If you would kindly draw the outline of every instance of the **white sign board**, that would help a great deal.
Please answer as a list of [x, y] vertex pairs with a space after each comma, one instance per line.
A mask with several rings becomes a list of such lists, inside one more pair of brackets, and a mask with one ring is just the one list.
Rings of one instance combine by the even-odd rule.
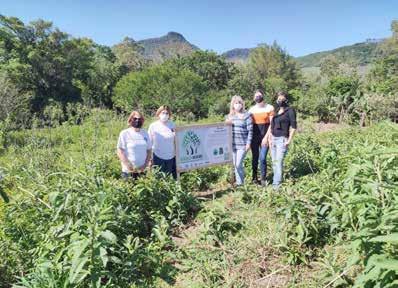
[[217, 165], [232, 163], [232, 127], [230, 124], [222, 123], [217, 123], [215, 124], [182, 126], [176, 128], [176, 158], [177, 172], [181, 172], [201, 168]]

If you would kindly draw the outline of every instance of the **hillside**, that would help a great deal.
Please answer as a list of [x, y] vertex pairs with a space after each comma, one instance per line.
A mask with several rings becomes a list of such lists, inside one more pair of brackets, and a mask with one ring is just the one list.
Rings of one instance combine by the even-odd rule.
[[[331, 50], [318, 52], [309, 54], [304, 56], [298, 57], [296, 59], [303, 68], [312, 67], [319, 67], [323, 59], [328, 56], [331, 55], [335, 56], [340, 62], [352, 62], [358, 65], [363, 66], [367, 65], [373, 61], [377, 58], [377, 47], [381, 40], [372, 40], [370, 39], [365, 42], [358, 43], [341, 47]], [[241, 63], [247, 61], [249, 55], [252, 48], [236, 48], [223, 53], [227, 60], [237, 63]]]
[[227, 60], [236, 63], [244, 63], [248, 59], [250, 52], [253, 49], [251, 48], [236, 48], [231, 50], [230, 50], [223, 53], [222, 54]]
[[196, 50], [200, 49], [186, 40], [183, 35], [176, 32], [169, 32], [168, 34], [160, 37], [155, 38], [151, 38], [137, 41], [144, 49], [143, 53], [145, 58], [153, 60], [155, 62], [161, 62], [162, 60], [171, 58], [175, 56], [184, 56], [189, 54]]
[[358, 43], [351, 45], [340, 47], [332, 50], [313, 53], [308, 55], [296, 58], [302, 67], [319, 67], [323, 59], [328, 56], [331, 55], [335, 56], [340, 62], [352, 62], [358, 65], [363, 66], [368, 64], [374, 61], [377, 57], [377, 49], [379, 40], [367, 40], [366, 42]]
[[[328, 56], [331, 55], [335, 56], [340, 62], [345, 63], [350, 62], [360, 66], [364, 66], [374, 61], [377, 57], [377, 47], [381, 40], [369, 39], [364, 42], [354, 44], [336, 48], [336, 49], [312, 53], [304, 56], [296, 57], [296, 59], [302, 68], [306, 68], [319, 67], [323, 59]], [[184, 56], [189, 54], [196, 50], [200, 50], [200, 48], [186, 40], [182, 34], [175, 32], [170, 32], [165, 35], [160, 37], [145, 39], [135, 42], [144, 48], [142, 52], [144, 57], [158, 63], [170, 58], [177, 56]], [[228, 61], [236, 63], [245, 63], [250, 55], [250, 51], [255, 48], [235, 48], [222, 53], [222, 54]]]

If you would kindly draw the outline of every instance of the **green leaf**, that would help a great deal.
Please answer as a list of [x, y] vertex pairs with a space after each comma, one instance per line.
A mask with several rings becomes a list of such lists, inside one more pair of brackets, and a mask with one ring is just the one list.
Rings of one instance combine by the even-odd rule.
[[398, 233], [393, 233], [391, 234], [378, 236], [371, 239], [370, 241], [373, 242], [393, 243], [398, 243]]
[[9, 198], [7, 194], [5, 192], [1, 186], [0, 189], [0, 196], [3, 198], [4, 202], [9, 203]]
[[100, 257], [102, 261], [104, 269], [106, 267], [108, 260], [107, 252], [106, 249], [105, 250], [102, 246], [100, 249]]
[[83, 258], [78, 258], [73, 261], [72, 260], [72, 264], [69, 275], [69, 279], [70, 283], [75, 284], [77, 284], [81, 282], [89, 273], [89, 271], [83, 269], [89, 258], [87, 257], [81, 257]]
[[101, 232], [101, 234], [100, 235], [105, 239], [111, 243], [116, 243], [117, 239], [117, 236], [112, 232], [108, 230]]

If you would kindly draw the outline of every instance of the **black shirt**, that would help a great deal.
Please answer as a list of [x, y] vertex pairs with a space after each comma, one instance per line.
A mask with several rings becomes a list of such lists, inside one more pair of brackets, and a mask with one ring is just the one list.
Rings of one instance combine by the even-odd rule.
[[294, 129], [297, 129], [296, 114], [293, 108], [287, 107], [286, 107], [283, 113], [279, 114], [278, 113], [279, 109], [278, 111], [276, 111], [275, 115], [272, 119], [271, 126], [271, 131], [273, 136], [278, 137], [289, 137], [289, 133], [290, 127]]

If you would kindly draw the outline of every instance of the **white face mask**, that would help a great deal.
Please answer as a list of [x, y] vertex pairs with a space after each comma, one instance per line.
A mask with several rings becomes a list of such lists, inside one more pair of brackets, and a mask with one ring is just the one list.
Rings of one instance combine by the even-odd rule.
[[242, 110], [243, 106], [241, 103], [234, 103], [234, 107], [233, 105], [235, 111], [240, 112]]
[[159, 116], [160, 121], [165, 122], [167, 122], [169, 118], [169, 115], [164, 113], [161, 113]]

